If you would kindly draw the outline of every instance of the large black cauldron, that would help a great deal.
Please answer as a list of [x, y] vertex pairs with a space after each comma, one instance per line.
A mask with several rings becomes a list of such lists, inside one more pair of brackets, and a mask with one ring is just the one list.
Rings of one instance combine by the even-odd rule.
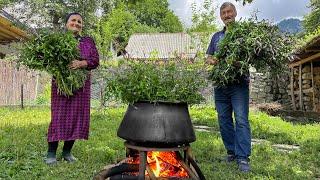
[[156, 143], [177, 144], [181, 144], [194, 142], [196, 139], [195, 135], [189, 114], [188, 107], [187, 103], [173, 103], [159, 102], [155, 103], [145, 102], [139, 102], [129, 105], [122, 122], [121, 123], [117, 133], [118, 136], [124, 139], [132, 142], [145, 143]]

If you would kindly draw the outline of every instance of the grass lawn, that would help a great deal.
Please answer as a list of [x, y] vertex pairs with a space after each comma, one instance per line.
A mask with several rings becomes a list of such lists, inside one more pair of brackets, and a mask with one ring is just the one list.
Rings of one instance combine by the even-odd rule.
[[[123, 144], [123, 140], [116, 136], [116, 132], [126, 108], [110, 109], [103, 111], [92, 110], [92, 114], [90, 132], [90, 137], [88, 141], [77, 141], [72, 152], [78, 159], [77, 163], [71, 164], [60, 161], [57, 166], [50, 167], [44, 164], [43, 160], [46, 154], [47, 147], [46, 136], [47, 128], [50, 121], [50, 108], [26, 108], [25, 110], [5, 108], [0, 108], [0, 179], [55, 179], [80, 179], [78, 180], [90, 179], [107, 164], [112, 164], [117, 162], [125, 157], [125, 149]], [[211, 132], [196, 132], [197, 141], [191, 144], [193, 152], [200, 167], [208, 180], [217, 179], [311, 179], [320, 178], [320, 124], [299, 125], [286, 122], [279, 118], [272, 117], [260, 112], [250, 112], [250, 118], [253, 138], [257, 138], [269, 140], [261, 144], [253, 145], [251, 160], [252, 172], [247, 174], [239, 173], [235, 164], [229, 165], [223, 162], [219, 162], [219, 159], [225, 155], [225, 151], [220, 136], [218, 132], [217, 116], [212, 107], [203, 106], [201, 107], [193, 107], [190, 111], [194, 123], [198, 125], [208, 125], [217, 131]], [[293, 144], [300, 145], [300, 150], [289, 153], [279, 151], [271, 146], [278, 143]], [[57, 155], [61, 154], [62, 145], [60, 144]]]

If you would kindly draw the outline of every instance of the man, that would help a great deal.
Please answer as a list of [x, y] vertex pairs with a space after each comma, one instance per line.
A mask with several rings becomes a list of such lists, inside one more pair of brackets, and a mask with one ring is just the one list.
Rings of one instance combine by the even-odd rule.
[[[245, 76], [238, 76], [239, 81], [235, 83], [231, 83], [222, 87], [215, 87], [214, 89], [215, 103], [218, 114], [218, 119], [223, 142], [227, 151], [226, 161], [231, 162], [236, 160], [240, 171], [243, 172], [250, 172], [249, 158], [251, 151], [251, 133], [248, 119], [249, 105], [249, 80], [248, 82], [249, 75]], [[223, 30], [214, 34], [212, 38], [206, 54], [208, 55], [206, 63], [214, 65], [220, 60], [214, 58], [213, 55], [217, 50], [219, 41], [224, 37], [230, 23], [234, 22], [237, 14], [235, 6], [229, 2], [224, 2], [220, 8], [220, 16], [225, 26]], [[234, 127], [232, 114], [234, 111], [235, 123], [235, 127]]]

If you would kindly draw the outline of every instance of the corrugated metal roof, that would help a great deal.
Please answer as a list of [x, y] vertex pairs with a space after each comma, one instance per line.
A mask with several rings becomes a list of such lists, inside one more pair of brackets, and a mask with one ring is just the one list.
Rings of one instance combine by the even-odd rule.
[[7, 44], [11, 42], [14, 42], [19, 41], [23, 39], [27, 39], [27, 33], [14, 25], [14, 24], [5, 17], [0, 14], [0, 44]]
[[189, 34], [185, 33], [138, 33], [132, 35], [129, 40], [127, 47], [125, 49], [127, 54], [125, 55], [129, 58], [133, 58], [144, 59], [148, 58], [153, 57], [164, 59], [173, 58], [179, 56], [179, 57], [194, 58], [199, 49], [200, 40], [196, 37], [192, 38]]

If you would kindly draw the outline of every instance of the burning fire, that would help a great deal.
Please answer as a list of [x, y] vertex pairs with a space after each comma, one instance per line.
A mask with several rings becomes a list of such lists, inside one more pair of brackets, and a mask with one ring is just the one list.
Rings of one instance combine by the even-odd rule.
[[178, 160], [177, 156], [175, 152], [168, 152], [150, 151], [152, 152], [148, 152], [147, 159], [149, 165], [152, 170], [156, 176], [157, 177], [188, 177], [188, 173], [186, 171], [181, 165]]
[[[157, 178], [158, 177], [180, 177], [178, 178], [185, 177], [189, 177], [188, 173], [187, 172], [181, 165], [175, 152], [167, 152], [151, 151], [147, 153], [147, 161], [151, 169]], [[132, 163], [139, 163], [139, 158], [136, 158]]]

